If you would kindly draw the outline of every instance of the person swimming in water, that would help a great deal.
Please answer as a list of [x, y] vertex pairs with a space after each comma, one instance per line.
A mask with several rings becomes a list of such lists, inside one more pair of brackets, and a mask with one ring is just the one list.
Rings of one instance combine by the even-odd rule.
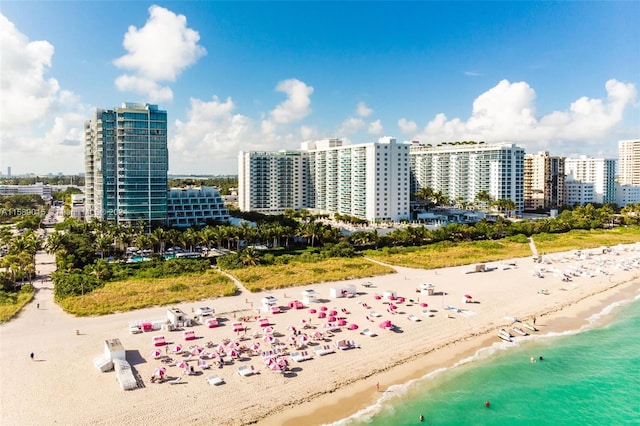
[[424, 417], [421, 413], [419, 416], [419, 421], [422, 422], [424, 421]]

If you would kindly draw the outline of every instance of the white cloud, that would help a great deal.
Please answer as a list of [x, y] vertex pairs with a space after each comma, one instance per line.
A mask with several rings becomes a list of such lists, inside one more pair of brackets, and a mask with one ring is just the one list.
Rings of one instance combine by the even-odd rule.
[[367, 107], [365, 103], [363, 102], [359, 102], [356, 109], [356, 114], [361, 117], [366, 117], [370, 116], [373, 112], [373, 109]]
[[[511, 83], [504, 79], [494, 87], [477, 97], [473, 104], [472, 115], [465, 121], [458, 118], [449, 119], [442, 113], [438, 114], [421, 129], [411, 136], [411, 140], [419, 140], [426, 143], [436, 143], [444, 141], [471, 140], [492, 142], [505, 141], [520, 143], [529, 151], [547, 149], [550, 142], [581, 143], [580, 151], [585, 152], [588, 145], [596, 146], [605, 138], [609, 137], [616, 126], [622, 123], [625, 109], [636, 101], [637, 91], [633, 84], [610, 80], [606, 82], [607, 98], [601, 99], [582, 97], [575, 101], [565, 111], [554, 111], [540, 117], [536, 115], [536, 93], [526, 82]], [[403, 133], [412, 134], [411, 130], [415, 124], [403, 118], [397, 122]], [[565, 151], [571, 151], [571, 147], [565, 146]]]
[[254, 120], [244, 115], [235, 113], [236, 106], [230, 97], [221, 102], [215, 95], [209, 102], [191, 98], [186, 121], [176, 120], [173, 131], [174, 135], [169, 142], [170, 156], [170, 173], [188, 173], [194, 170], [201, 170], [215, 174], [237, 174], [237, 156], [240, 151], [268, 151], [284, 149], [298, 149], [300, 141], [316, 134], [315, 129], [305, 126], [294, 132], [286, 126], [279, 126], [270, 119]]
[[3, 129], [7, 126], [19, 126], [40, 120], [53, 107], [60, 89], [58, 81], [53, 78], [46, 78], [45, 74], [51, 66], [54, 48], [48, 41], [31, 41], [23, 34], [5, 16], [0, 15], [0, 38], [2, 49], [2, 59], [0, 63], [0, 80], [2, 89], [0, 123]]
[[374, 135], [379, 135], [383, 133], [384, 129], [381, 123], [381, 119], [379, 119], [368, 124], [368, 133]]
[[2, 165], [11, 165], [15, 173], [50, 171], [65, 164], [69, 158], [78, 157], [78, 166], [68, 171], [79, 172], [82, 168], [82, 155], [83, 119], [90, 109], [81, 103], [75, 94], [61, 88], [57, 79], [47, 76], [53, 65], [54, 46], [46, 40], [32, 41], [4, 16], [0, 14], [0, 44], [2, 48], [2, 59], [0, 63], [0, 85], [2, 92], [0, 99], [0, 136]]
[[356, 133], [362, 129], [366, 126], [366, 123], [362, 118], [349, 117], [343, 121], [338, 131], [338, 135], [348, 135]]
[[410, 134], [415, 133], [417, 129], [417, 125], [415, 122], [406, 120], [405, 118], [400, 118], [397, 123], [400, 130], [403, 134]]
[[288, 79], [278, 83], [276, 90], [287, 94], [287, 99], [270, 112], [271, 119], [276, 123], [281, 124], [286, 124], [301, 120], [311, 112], [310, 106], [311, 102], [310, 96], [313, 92], [314, 88], [297, 79]]
[[112, 62], [115, 66], [133, 73], [119, 76], [116, 81], [116, 87], [122, 91], [130, 91], [147, 95], [152, 103], [173, 99], [173, 94], [169, 88], [160, 86], [159, 82], [174, 82], [183, 71], [198, 61], [202, 56], [206, 55], [206, 50], [198, 44], [200, 37], [199, 32], [187, 27], [187, 18], [183, 15], [178, 15], [165, 8], [154, 5], [149, 8], [149, 18], [143, 27], [139, 29], [131, 25], [124, 37], [123, 46], [128, 53]]

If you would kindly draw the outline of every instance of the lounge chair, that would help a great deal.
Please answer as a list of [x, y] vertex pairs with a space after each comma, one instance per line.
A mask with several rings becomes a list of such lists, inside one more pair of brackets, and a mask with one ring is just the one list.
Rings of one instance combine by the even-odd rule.
[[175, 378], [167, 381], [167, 383], [172, 384], [178, 384], [182, 382], [182, 378], [179, 376]]
[[335, 351], [330, 345], [323, 345], [325, 346], [315, 348], [314, 351], [318, 356], [323, 356], [332, 353], [336, 352]]
[[376, 312], [377, 311], [370, 311], [370, 313], [369, 314], [374, 317], [379, 317], [383, 316], [381, 314]]
[[211, 385], [219, 385], [224, 383], [224, 380], [217, 375], [212, 375], [207, 378], [207, 382]]
[[253, 365], [249, 366], [244, 366], [238, 367], [237, 372], [240, 375], [244, 377], [250, 376], [254, 374], [255, 374], [255, 369]]
[[361, 334], [364, 335], [371, 337], [374, 337], [378, 335], [373, 331], [367, 328], [367, 329], [362, 330]]
[[289, 355], [294, 362], [300, 362], [304, 361], [303, 357], [300, 352], [293, 352]]
[[408, 317], [408, 319], [412, 321], [417, 322], [421, 321], [421, 319], [412, 314], [411, 313]]

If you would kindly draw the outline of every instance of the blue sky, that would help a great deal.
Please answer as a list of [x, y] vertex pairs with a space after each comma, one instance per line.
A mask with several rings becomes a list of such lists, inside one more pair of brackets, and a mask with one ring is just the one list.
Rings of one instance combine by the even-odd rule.
[[239, 150], [297, 149], [303, 140], [338, 136], [352, 143], [376, 141], [381, 135], [429, 143], [460, 140], [511, 141], [531, 152], [548, 149], [553, 155], [617, 157], [617, 140], [640, 137], [640, 106], [637, 91], [640, 80], [640, 2], [287, 2], [3, 1], [0, 5], [0, 89], [0, 171], [11, 165], [13, 173], [83, 172], [83, 123], [97, 107], [108, 108], [130, 101], [155, 103], [169, 112], [170, 173], [236, 174]]

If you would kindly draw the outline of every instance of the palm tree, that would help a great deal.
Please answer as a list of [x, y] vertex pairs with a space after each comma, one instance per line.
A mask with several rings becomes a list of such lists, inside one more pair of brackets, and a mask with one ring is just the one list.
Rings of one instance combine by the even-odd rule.
[[239, 258], [242, 264], [246, 266], [254, 266], [259, 264], [260, 258], [258, 251], [251, 247], [247, 247], [242, 250], [239, 254]]

